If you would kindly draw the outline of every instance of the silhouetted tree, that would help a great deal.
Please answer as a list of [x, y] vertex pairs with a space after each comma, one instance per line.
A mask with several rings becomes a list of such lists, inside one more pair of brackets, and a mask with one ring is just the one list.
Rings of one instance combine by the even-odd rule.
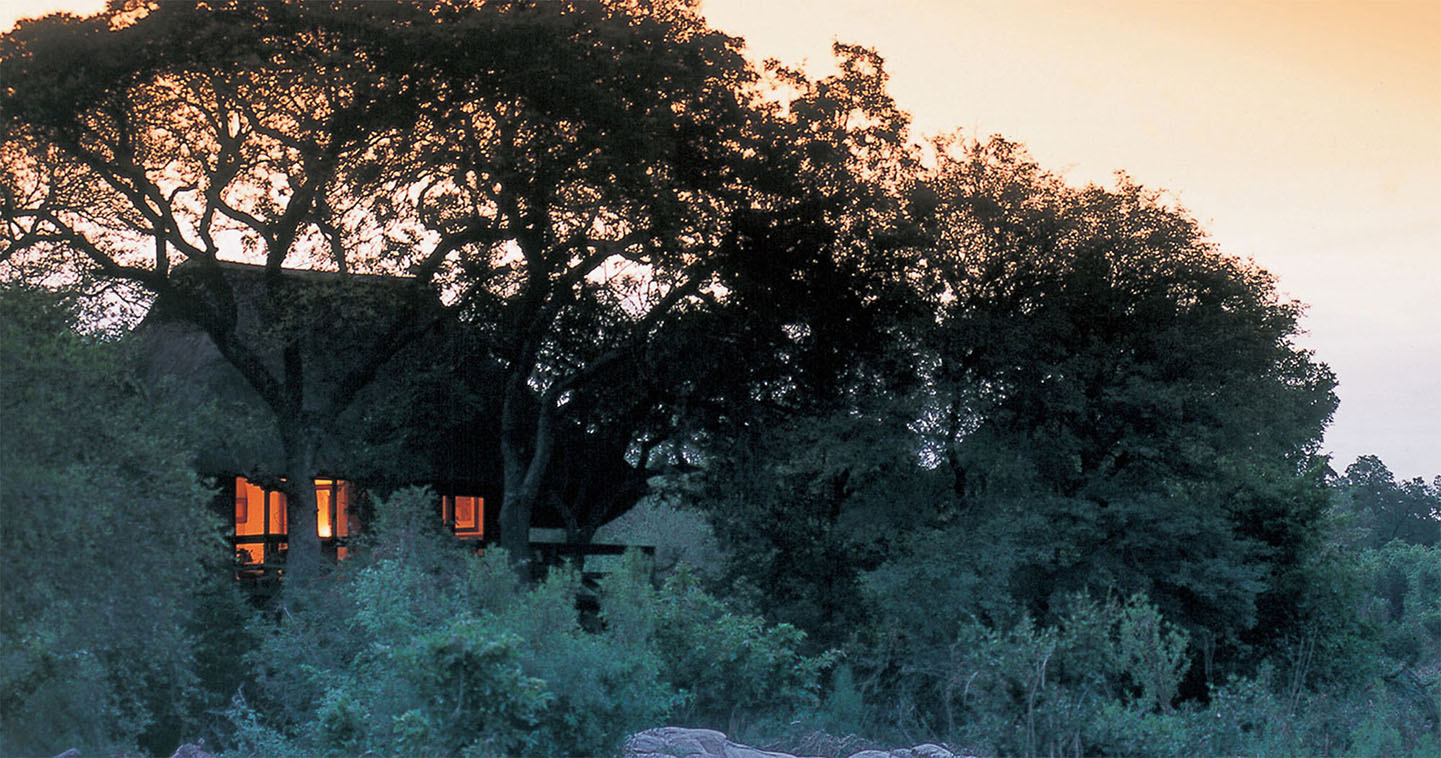
[[[442, 320], [461, 323], [492, 387], [476, 409], [502, 463], [501, 543], [521, 561], [528, 555], [528, 529], [541, 502], [561, 512], [574, 535], [584, 536], [643, 492], [648, 458], [697, 407], [715, 416], [768, 372], [772, 388], [796, 387], [850, 370], [844, 357], [874, 309], [868, 237], [884, 233], [884, 219], [868, 216], [853, 171], [888, 169], [876, 156], [902, 121], [874, 83], [880, 69], [858, 48], [846, 55], [850, 73], [796, 101], [789, 115], [762, 100], [736, 40], [709, 29], [689, 3], [596, 2], [567, 3], [312, 3], [115, 5], [93, 18], [54, 17], [22, 26], [3, 40], [4, 66], [14, 83], [3, 102], [7, 175], [4, 191], [7, 272], [38, 281], [58, 269], [129, 283], [160, 297], [168, 316], [201, 328], [267, 406], [283, 445], [290, 502], [306, 502], [318, 448], [344, 412], [400, 352]], [[377, 323], [359, 344], [317, 345], [307, 325], [319, 308], [294, 268], [329, 272], [332, 289], [365, 274], [406, 275], [399, 304], [376, 305]], [[311, 575], [319, 549], [308, 509], [296, 508], [291, 520], [291, 575]], [[558, 450], [606, 462], [589, 479], [556, 463]], [[222, 257], [263, 262], [264, 275], [241, 286]]]
[[[309, 502], [316, 448], [334, 420], [421, 326], [411, 319], [397, 319], [321, 389], [304, 328], [305, 289], [284, 273], [285, 266], [329, 270], [341, 278], [358, 271], [400, 271], [387, 216], [376, 207], [386, 179], [383, 144], [405, 139], [416, 113], [416, 90], [385, 31], [398, 28], [406, 13], [398, 6], [275, 3], [220, 6], [171, 2], [152, 7], [114, 3], [107, 11], [85, 19], [60, 15], [21, 25], [0, 43], [7, 83], [0, 106], [3, 117], [3, 206], [7, 276], [43, 282], [57, 276], [84, 276], [132, 284], [166, 301], [173, 315], [202, 329], [268, 407], [283, 445], [289, 502]], [[291, 575], [301, 579], [316, 572], [319, 549], [312, 511], [296, 507], [291, 515]], [[221, 256], [244, 256], [265, 266], [259, 291], [241, 295]], [[421, 290], [429, 283], [423, 274], [413, 284]]]
[[1270, 275], [1215, 248], [1191, 217], [1123, 177], [1114, 188], [1072, 188], [1035, 165], [1020, 147], [1001, 139], [966, 147], [941, 141], [937, 167], [926, 180], [935, 197], [934, 240], [921, 265], [936, 315], [928, 364], [933, 395], [923, 417], [928, 453], [948, 471], [961, 521], [996, 518], [1032, 524], [1023, 540], [1038, 556], [1014, 571], [1015, 593], [1040, 611], [1069, 591], [1108, 588], [1146, 591], [1172, 619], [1233, 635], [1259, 626], [1272, 634], [1300, 590], [1291, 582], [1318, 541], [1316, 525], [1325, 503], [1316, 449], [1336, 403], [1331, 372], [1294, 344], [1300, 307], [1278, 299]]
[[1335, 484], [1342, 509], [1356, 518], [1362, 544], [1369, 547], [1378, 547], [1397, 539], [1416, 545], [1436, 545], [1441, 539], [1441, 481], [1434, 481], [1429, 485], [1419, 477], [1397, 483], [1392, 473], [1378, 457], [1364, 454], [1347, 467], [1344, 475]]

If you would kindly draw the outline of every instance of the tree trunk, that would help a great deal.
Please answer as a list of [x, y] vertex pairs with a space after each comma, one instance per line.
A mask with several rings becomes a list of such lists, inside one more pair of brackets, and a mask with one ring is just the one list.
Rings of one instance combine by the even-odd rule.
[[314, 461], [319, 436], [314, 431], [299, 423], [281, 428], [285, 461], [285, 482], [283, 486], [287, 501], [288, 547], [286, 562], [286, 581], [293, 585], [306, 585], [319, 574], [322, 558], [316, 520], [316, 495], [314, 489], [315, 468]]
[[504, 494], [500, 516], [500, 544], [509, 553], [512, 564], [523, 579], [530, 579], [533, 558], [529, 540], [530, 527], [535, 506], [541, 495], [541, 484], [549, 468], [554, 447], [553, 422], [555, 411], [552, 399], [548, 394], [541, 396], [533, 433], [526, 439], [520, 419], [520, 413], [525, 404], [527, 389], [524, 377], [517, 377], [508, 383], [502, 414], [501, 449], [504, 467]]
[[522, 487], [511, 488], [509, 481], [511, 477], [507, 476], [507, 484], [502, 503], [500, 515], [500, 546], [507, 551], [513, 565], [523, 578], [530, 579], [532, 557], [529, 539], [529, 528], [535, 500], [534, 493], [525, 493]]
[[553, 446], [549, 424], [542, 418], [533, 440], [533, 452], [527, 457], [514, 448], [516, 441], [502, 435], [502, 453], [506, 463], [504, 478], [505, 489], [500, 516], [500, 545], [509, 553], [512, 564], [524, 579], [530, 579], [533, 557], [529, 540], [529, 533], [535, 506], [541, 496], [541, 483], [549, 466]]

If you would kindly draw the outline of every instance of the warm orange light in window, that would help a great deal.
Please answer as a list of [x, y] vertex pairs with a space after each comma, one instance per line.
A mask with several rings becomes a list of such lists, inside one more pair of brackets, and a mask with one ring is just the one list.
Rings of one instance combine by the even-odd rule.
[[349, 482], [341, 480], [316, 479], [317, 512], [317, 533], [323, 539], [349, 536], [351, 531], [351, 520], [349, 512], [351, 496], [351, 487]]
[[[244, 564], [262, 564], [276, 556], [266, 556], [267, 539], [288, 534], [286, 498], [283, 493], [265, 490], [243, 478], [236, 478], [235, 535], [239, 538], [252, 538], [252, 542], [237, 540], [237, 559]], [[357, 531], [353, 516], [350, 512], [352, 485], [344, 480], [316, 479], [317, 534], [321, 539], [345, 538]], [[343, 559], [347, 551], [339, 547], [336, 554]], [[276, 547], [283, 547], [285, 543], [281, 542]]]
[[457, 536], [464, 538], [481, 538], [484, 534], [484, 498], [473, 496], [447, 496], [442, 498], [442, 508], [443, 518]]
[[241, 477], [236, 479], [235, 533], [237, 537], [257, 537], [262, 539], [237, 544], [237, 558], [243, 563], [261, 564], [267, 560], [264, 537], [283, 535], [287, 533], [285, 498], [282, 493], [268, 492]]
[[323, 480], [317, 480], [316, 485], [317, 509], [317, 528], [318, 536], [323, 539], [332, 537], [331, 519], [330, 515], [331, 509], [331, 499], [330, 482]]

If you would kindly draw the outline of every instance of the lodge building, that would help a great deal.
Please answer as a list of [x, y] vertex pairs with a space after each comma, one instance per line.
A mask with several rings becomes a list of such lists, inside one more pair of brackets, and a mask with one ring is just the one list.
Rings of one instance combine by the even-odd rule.
[[[316, 452], [315, 469], [325, 473], [314, 481], [317, 532], [325, 552], [343, 560], [370, 518], [368, 491], [383, 492], [404, 486], [425, 485], [437, 493], [436, 514], [458, 538], [482, 548], [498, 534], [498, 507], [504, 493], [498, 427], [500, 373], [495, 362], [460, 328], [429, 330], [395, 356], [354, 400], [336, 412]], [[250, 579], [279, 577], [283, 572], [291, 510], [281, 486], [285, 467], [272, 413], [256, 391], [222, 355], [209, 335], [185, 316], [184, 307], [160, 297], [138, 327], [144, 377], [177, 404], [214, 421], [195, 464], [200, 473], [218, 483], [216, 509], [231, 519], [237, 574]], [[285, 283], [292, 289], [282, 315], [266, 311], [269, 300], [263, 267], [222, 262], [239, 334], [260, 348], [292, 342], [297, 329], [304, 349], [306, 411], [324, 416], [334, 384], [395, 320], [431, 318], [437, 307], [397, 278], [286, 270]], [[588, 545], [596, 528], [624, 512], [645, 492], [647, 473], [625, 461], [625, 441], [607, 440], [576, 430], [560, 438], [547, 490], [553, 496], [537, 507], [531, 526], [567, 530], [564, 542], [532, 543], [541, 561], [619, 551], [620, 547]], [[274, 375], [281, 371], [280, 349], [257, 351]], [[184, 279], [184, 264], [172, 276]]]

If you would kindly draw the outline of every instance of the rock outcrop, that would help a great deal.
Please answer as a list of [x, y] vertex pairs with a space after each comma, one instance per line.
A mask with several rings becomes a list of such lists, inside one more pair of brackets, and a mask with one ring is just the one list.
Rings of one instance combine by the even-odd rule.
[[763, 750], [729, 741], [724, 733], [712, 730], [675, 727], [659, 727], [636, 733], [627, 738], [622, 751], [623, 758], [803, 758], [781, 753]]
[[176, 749], [170, 758], [215, 758], [214, 755], [206, 750], [203, 739], [197, 744], [193, 744], [189, 743], [183, 744]]
[[942, 746], [930, 743], [926, 743], [909, 748], [898, 748], [887, 751], [877, 750], [865, 750], [853, 754], [848, 758], [968, 758], [952, 752]]
[[[676, 727], [659, 727], [632, 734], [625, 742], [622, 753], [623, 758], [821, 758], [817, 756], [796, 756], [791, 754], [766, 750], [730, 741], [723, 733], [711, 730]], [[887, 750], [865, 750], [852, 754], [847, 758], [964, 758], [939, 745], [923, 744], [912, 747]]]
[[897, 748], [886, 751], [861, 751], [851, 755], [850, 758], [968, 758], [963, 755], [958, 755], [928, 741], [927, 744], [914, 746], [914, 748]]

